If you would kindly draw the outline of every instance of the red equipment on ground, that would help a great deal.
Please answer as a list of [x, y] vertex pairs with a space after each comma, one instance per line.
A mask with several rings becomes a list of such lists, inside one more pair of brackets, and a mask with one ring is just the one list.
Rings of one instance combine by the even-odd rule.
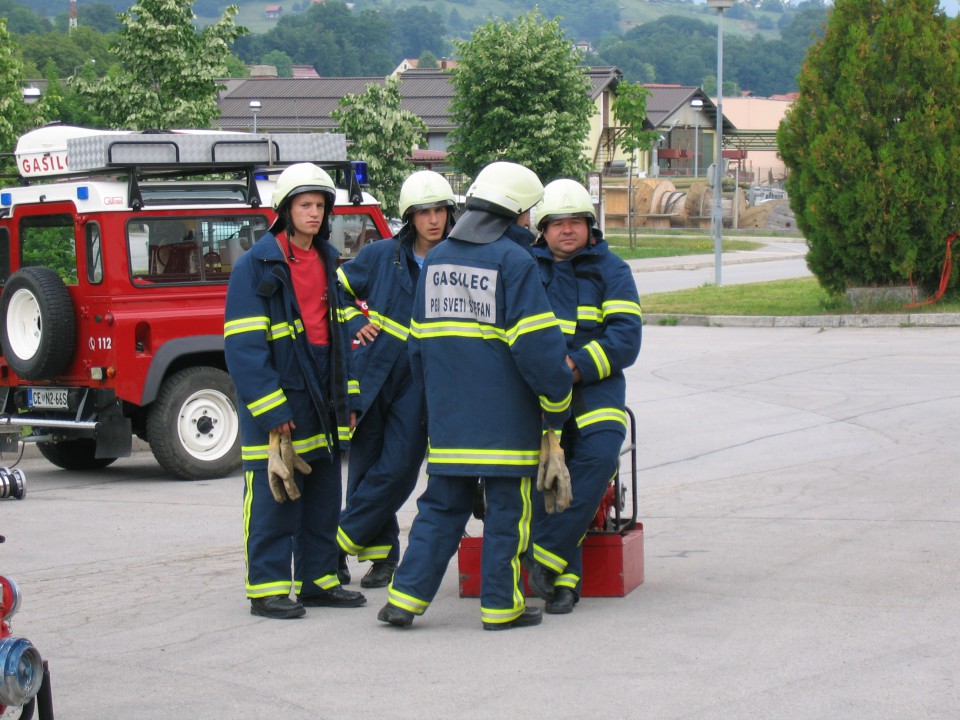
[[[629, 456], [629, 487], [623, 482], [624, 474], [621, 469], [611, 481], [582, 545], [583, 557], [582, 597], [623, 597], [644, 581], [643, 526], [638, 520], [636, 441], [635, 415], [626, 407], [629, 423], [629, 441], [621, 451], [621, 457]], [[458, 556], [460, 597], [479, 597], [480, 591], [482, 537], [464, 537], [461, 541]], [[630, 516], [624, 515], [629, 494], [631, 509]], [[534, 595], [527, 585], [524, 573], [525, 590], [528, 596]]]

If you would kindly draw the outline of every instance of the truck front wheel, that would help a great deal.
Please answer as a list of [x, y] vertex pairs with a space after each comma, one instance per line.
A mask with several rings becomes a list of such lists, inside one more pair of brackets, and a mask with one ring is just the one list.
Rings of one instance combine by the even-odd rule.
[[181, 370], [165, 380], [147, 418], [147, 439], [157, 460], [163, 468], [180, 478], [191, 480], [223, 477], [235, 471], [240, 465], [240, 437], [235, 388], [227, 372], [211, 367], [196, 367]]

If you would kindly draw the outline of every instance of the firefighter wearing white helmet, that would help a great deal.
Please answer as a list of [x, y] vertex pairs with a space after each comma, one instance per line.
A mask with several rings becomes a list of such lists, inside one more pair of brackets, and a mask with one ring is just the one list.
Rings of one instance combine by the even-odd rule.
[[563, 513], [549, 513], [551, 496], [545, 492], [543, 502], [534, 502], [534, 519], [528, 576], [532, 590], [547, 602], [545, 611], [554, 614], [570, 613], [578, 601], [582, 574], [581, 541], [616, 470], [627, 427], [624, 369], [635, 363], [641, 346], [642, 318], [636, 283], [628, 264], [611, 252], [596, 225], [593, 205], [587, 190], [575, 180], [563, 179], [547, 184], [538, 219], [540, 235], [534, 247], [546, 291], [566, 337], [567, 362], [574, 375], [572, 415], [563, 427], [562, 442], [572, 485], [573, 502]]
[[541, 610], [526, 606], [517, 568], [529, 534], [532, 479], [537, 474], [543, 422], [558, 427], [568, 415], [572, 375], [565, 362], [566, 346], [540, 279], [530, 244], [533, 237], [518, 221], [542, 198], [542, 185], [534, 172], [515, 163], [497, 162], [482, 169], [467, 194], [465, 210], [448, 237], [427, 255], [419, 279], [408, 341], [413, 374], [425, 388], [428, 428], [427, 472], [431, 481], [418, 502], [418, 513], [409, 533], [407, 548], [388, 588], [388, 603], [379, 611], [378, 620], [398, 626], [410, 625], [431, 604], [473, 509], [478, 477], [484, 480], [486, 501], [480, 620], [484, 629], [497, 630], [536, 625], [541, 621]]
[[329, 242], [329, 216], [333, 210], [336, 189], [328, 174], [313, 164], [301, 163], [286, 168], [278, 178], [272, 200], [278, 220], [237, 262], [230, 276], [226, 302], [224, 332], [226, 361], [237, 392], [245, 483], [243, 507], [246, 568], [246, 592], [253, 615], [278, 619], [304, 616], [306, 607], [356, 607], [366, 602], [362, 594], [342, 589], [338, 576], [336, 534], [341, 495], [341, 454], [348, 448], [351, 429], [348, 402], [348, 339], [336, 288], [337, 251]]
[[325, 199], [325, 210], [318, 233], [321, 240], [327, 240], [330, 234], [329, 221], [336, 199], [336, 187], [330, 175], [321, 168], [311, 163], [296, 163], [286, 168], [277, 179], [272, 196], [272, 207], [277, 214], [277, 218], [271, 230], [277, 232], [282, 230], [288, 233], [291, 231], [290, 217], [290, 202], [298, 195], [305, 193], [320, 193]]
[[[351, 395], [352, 409], [359, 415], [349, 458], [346, 504], [341, 514], [337, 537], [343, 563], [351, 555], [373, 563], [361, 582], [362, 587], [386, 587], [399, 561], [399, 526], [396, 514], [416, 486], [427, 443], [423, 388], [412, 379], [407, 344], [411, 311], [420, 268], [427, 253], [445, 238], [453, 224], [454, 195], [448, 180], [432, 170], [411, 173], [400, 188], [399, 205], [404, 224], [397, 237], [363, 246], [356, 258], [338, 268], [338, 278], [351, 334], [359, 345], [355, 353], [359, 391]], [[357, 309], [357, 298], [365, 299], [369, 318]]]

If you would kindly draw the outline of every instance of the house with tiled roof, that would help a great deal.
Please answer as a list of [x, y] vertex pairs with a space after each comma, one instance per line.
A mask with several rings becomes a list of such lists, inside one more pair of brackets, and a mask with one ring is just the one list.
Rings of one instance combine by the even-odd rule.
[[[386, 80], [381, 77], [312, 78], [275, 78], [258, 77], [230, 83], [217, 102], [221, 110], [220, 127], [231, 130], [252, 130], [253, 118], [249, 104], [251, 100], [259, 100], [258, 129], [263, 132], [285, 132], [315, 130], [332, 130], [337, 126], [331, 115], [345, 94], [360, 94], [371, 84], [382, 85]], [[401, 109], [411, 111], [428, 126], [424, 149], [435, 153], [446, 153], [451, 133], [455, 128], [451, 115], [454, 88], [449, 71], [411, 69], [400, 74]], [[598, 168], [615, 155], [615, 134], [612, 130], [612, 105], [616, 87], [622, 76], [615, 67], [588, 68], [589, 92], [598, 112], [591, 118], [590, 131], [584, 147], [584, 152]], [[444, 156], [431, 154], [429, 162], [438, 164]]]

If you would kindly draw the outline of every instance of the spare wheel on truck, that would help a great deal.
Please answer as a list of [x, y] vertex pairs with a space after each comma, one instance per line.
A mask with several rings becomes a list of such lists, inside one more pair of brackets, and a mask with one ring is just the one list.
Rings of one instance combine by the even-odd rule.
[[26, 380], [46, 380], [62, 375], [73, 355], [75, 339], [75, 321], [71, 297], [63, 281], [55, 271], [44, 267], [25, 267], [14, 273], [7, 282], [0, 300], [0, 318], [3, 322], [0, 343], [8, 363], [17, 375]]

